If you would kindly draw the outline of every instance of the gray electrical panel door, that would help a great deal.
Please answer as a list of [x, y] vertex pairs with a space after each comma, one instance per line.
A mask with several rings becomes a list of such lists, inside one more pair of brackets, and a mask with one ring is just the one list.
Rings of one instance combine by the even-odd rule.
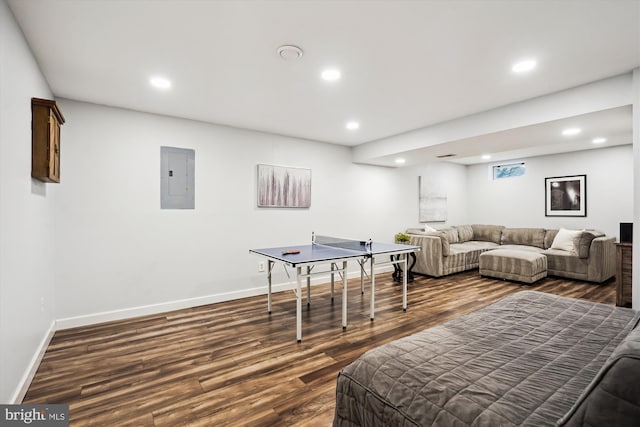
[[185, 149], [163, 146], [161, 149], [161, 209], [195, 209], [195, 193], [194, 189], [195, 181], [195, 151], [191, 149]]

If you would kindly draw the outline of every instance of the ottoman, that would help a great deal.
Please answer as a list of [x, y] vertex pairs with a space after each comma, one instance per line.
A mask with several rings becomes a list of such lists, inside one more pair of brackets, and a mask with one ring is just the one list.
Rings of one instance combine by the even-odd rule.
[[527, 283], [533, 283], [547, 276], [547, 259], [545, 255], [539, 253], [505, 249], [497, 249], [482, 253], [479, 258], [479, 269], [480, 275], [485, 276], [510, 280]]

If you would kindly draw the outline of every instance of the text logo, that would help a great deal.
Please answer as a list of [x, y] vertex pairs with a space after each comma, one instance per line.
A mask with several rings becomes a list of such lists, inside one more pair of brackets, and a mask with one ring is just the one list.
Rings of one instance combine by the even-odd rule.
[[0, 405], [0, 427], [26, 426], [47, 427], [69, 427], [69, 405], [63, 404], [41, 405], [32, 405], [26, 404], [24, 405]]

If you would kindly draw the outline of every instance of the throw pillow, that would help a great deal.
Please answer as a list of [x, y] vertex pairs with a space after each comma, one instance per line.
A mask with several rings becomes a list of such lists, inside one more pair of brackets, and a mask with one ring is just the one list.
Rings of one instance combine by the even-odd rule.
[[557, 229], [548, 229], [545, 234], [544, 241], [544, 249], [549, 249], [551, 246], [556, 235], [557, 235], [558, 231]]
[[458, 229], [452, 227], [448, 227], [438, 230], [441, 232], [445, 235], [449, 243], [459, 243]]
[[506, 228], [502, 230], [502, 245], [521, 245], [532, 246], [540, 248], [544, 248], [545, 229], [540, 228]]
[[431, 227], [427, 224], [425, 224], [424, 229], [425, 232], [436, 232], [437, 230], [435, 228]]
[[571, 252], [576, 252], [576, 249], [574, 245], [574, 240], [582, 234], [582, 230], [570, 230], [561, 228], [555, 237], [551, 246], [551, 249], [553, 249]]
[[460, 226], [453, 227], [456, 228], [458, 232], [459, 242], [461, 243], [473, 240], [473, 230], [471, 226], [472, 225], [464, 225]]
[[473, 240], [479, 241], [483, 241], [492, 242], [497, 244], [501, 244], [501, 235], [502, 231], [505, 227], [504, 226], [488, 225], [472, 224]]

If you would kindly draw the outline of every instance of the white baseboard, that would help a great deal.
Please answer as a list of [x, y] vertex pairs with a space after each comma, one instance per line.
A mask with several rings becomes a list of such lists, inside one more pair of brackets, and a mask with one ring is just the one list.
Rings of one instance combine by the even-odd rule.
[[52, 321], [50, 326], [42, 340], [36, 352], [33, 356], [11, 399], [9, 403], [16, 404], [20, 404], [24, 398], [38, 369], [50, 342], [53, 337], [56, 330], [56, 321]]
[[[257, 288], [251, 288], [242, 290], [209, 295], [142, 306], [128, 308], [79, 316], [59, 319], [55, 323], [56, 330], [62, 330], [76, 327], [85, 326], [101, 323], [167, 312], [187, 308], [261, 295], [266, 295], [267, 291], [265, 285]], [[292, 289], [293, 287], [291, 282], [272, 285], [272, 292], [278, 292]], [[329, 283], [330, 277], [327, 275], [312, 279], [312, 285], [324, 284]], [[384, 272], [392, 271], [393, 267], [386, 266], [376, 270], [376, 274]], [[351, 278], [360, 277], [359, 271], [349, 272], [347, 277]]]

